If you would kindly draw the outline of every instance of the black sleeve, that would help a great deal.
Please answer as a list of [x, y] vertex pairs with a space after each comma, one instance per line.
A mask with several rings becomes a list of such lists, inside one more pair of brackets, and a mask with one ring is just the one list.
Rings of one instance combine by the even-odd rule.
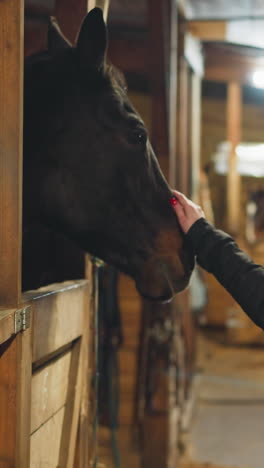
[[198, 264], [206, 270], [214, 275], [217, 279], [233, 297], [247, 314], [254, 323], [264, 329], [264, 268], [254, 263], [244, 252], [240, 250], [233, 238], [222, 231], [216, 229], [204, 219], [198, 219], [192, 226], [186, 235], [186, 240], [190, 244], [197, 259]]

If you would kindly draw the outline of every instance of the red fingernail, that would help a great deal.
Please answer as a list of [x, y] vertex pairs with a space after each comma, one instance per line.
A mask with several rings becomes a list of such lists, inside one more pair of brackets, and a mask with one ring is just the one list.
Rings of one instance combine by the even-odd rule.
[[170, 200], [170, 202], [172, 206], [176, 206], [178, 203], [177, 199], [175, 197], [171, 197]]

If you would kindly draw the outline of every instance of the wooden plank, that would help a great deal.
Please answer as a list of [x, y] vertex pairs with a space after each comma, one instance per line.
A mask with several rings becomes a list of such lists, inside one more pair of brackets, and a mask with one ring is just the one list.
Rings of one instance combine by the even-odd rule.
[[[85, 338], [84, 336], [75, 344], [71, 354], [71, 358], [69, 374], [67, 398], [62, 429], [62, 435], [59, 460], [59, 466], [67, 468], [72, 468], [74, 460], [78, 426], [79, 415], [81, 396], [82, 384], [82, 373], [81, 344]], [[86, 328], [83, 323], [84, 330], [88, 327], [87, 323]]]
[[29, 445], [30, 423], [30, 401], [31, 357], [31, 330], [29, 329], [12, 338], [0, 347], [0, 452], [0, 466], [4, 468], [10, 467], [19, 468], [28, 468], [29, 464]]
[[16, 386], [17, 396], [17, 412], [16, 435], [17, 440], [16, 443], [16, 468], [28, 468], [30, 459], [30, 422], [31, 400], [32, 355], [32, 326], [16, 338], [17, 345], [19, 345], [18, 354], [18, 377]]
[[164, 410], [164, 414], [159, 413], [155, 414], [148, 413], [145, 417], [143, 429], [144, 433], [144, 451], [142, 455], [142, 466], [154, 468], [167, 467], [168, 457], [168, 415]]
[[93, 284], [91, 294], [87, 306], [84, 310], [85, 317], [84, 321], [87, 321], [89, 325], [86, 330], [86, 334], [82, 344], [82, 363], [81, 361], [83, 380], [82, 378], [81, 401], [80, 409], [78, 454], [79, 452], [78, 468], [84, 468], [94, 465], [97, 452], [97, 435], [94, 431], [94, 421], [97, 403], [96, 400], [97, 396], [92, 390], [92, 378], [94, 377], [96, 361], [97, 335], [98, 331], [95, 327], [97, 322], [98, 298], [97, 267], [90, 259], [90, 267], [86, 270], [88, 274], [93, 276]]
[[16, 309], [8, 309], [10, 310], [3, 309], [5, 310], [0, 310], [0, 345], [2, 344], [10, 338], [14, 333], [14, 317]]
[[188, 31], [195, 36], [204, 41], [222, 41], [226, 40], [227, 26], [227, 21], [189, 21], [187, 24]]
[[236, 148], [241, 140], [241, 124], [242, 102], [242, 92], [240, 84], [236, 82], [230, 82], [228, 85], [227, 108], [227, 141], [229, 141], [231, 145], [229, 159], [229, 169], [227, 175], [227, 219], [229, 231], [232, 235], [238, 234], [240, 222], [240, 184], [241, 186], [240, 176], [237, 170], [237, 163]]
[[187, 63], [183, 57], [180, 57], [179, 64], [179, 76], [178, 101], [179, 105], [178, 110], [178, 149], [177, 172], [176, 185], [177, 189], [190, 196], [189, 189], [189, 158], [190, 154], [189, 139], [189, 133], [190, 129], [189, 124], [189, 97], [190, 99], [189, 90], [189, 71]]
[[169, 170], [168, 179], [171, 187], [176, 187], [177, 154], [177, 97], [178, 75], [178, 35], [179, 31], [178, 24], [178, 13], [175, 1], [171, 0], [170, 2], [171, 10], [170, 35], [170, 42], [169, 65], [170, 70], [169, 75]]
[[76, 339], [83, 334], [83, 313], [86, 297], [90, 292], [90, 284], [84, 280], [83, 281], [67, 282], [63, 285], [51, 285], [47, 287], [41, 288], [37, 291], [25, 295], [26, 298], [31, 297], [34, 314], [33, 347], [33, 362], [36, 362]]
[[16, 306], [20, 302], [21, 286], [21, 218], [22, 182], [22, 98], [23, 62], [23, 0], [1, 0], [0, 5], [0, 108], [0, 231], [0, 306]]
[[15, 462], [16, 442], [16, 424], [17, 418], [16, 409], [16, 396], [17, 374], [18, 342], [15, 338], [13, 338], [0, 347], [0, 412], [1, 416], [0, 421], [0, 466], [7, 467], [14, 466]]
[[66, 404], [68, 385], [70, 381], [71, 348], [61, 356], [46, 365], [42, 367], [33, 374], [32, 379], [31, 417], [31, 434], [37, 430], [61, 408]]
[[202, 98], [201, 83], [201, 77], [192, 72], [191, 81], [191, 146], [191, 193], [192, 199], [198, 202], [199, 184], [199, 178], [201, 163], [200, 158], [201, 136], [201, 102]]
[[30, 440], [30, 464], [30, 468], [50, 467], [54, 468], [59, 466], [59, 461], [61, 441], [63, 421], [64, 419], [65, 407], [63, 407], [50, 419], [33, 434], [31, 435]]
[[91, 349], [90, 345], [91, 339], [91, 335], [94, 331], [91, 327], [91, 323], [95, 312], [92, 310], [91, 297], [89, 303], [89, 307], [86, 308], [85, 313], [86, 320], [83, 322], [87, 325], [82, 341], [82, 358], [80, 364], [82, 379], [80, 386], [81, 393], [80, 396], [79, 429], [79, 437], [78, 439], [79, 443], [77, 448], [79, 461], [78, 468], [84, 468], [89, 465], [89, 446], [88, 442], [89, 438], [90, 410], [89, 404], [91, 380], [91, 371], [89, 368], [89, 361], [91, 358]]

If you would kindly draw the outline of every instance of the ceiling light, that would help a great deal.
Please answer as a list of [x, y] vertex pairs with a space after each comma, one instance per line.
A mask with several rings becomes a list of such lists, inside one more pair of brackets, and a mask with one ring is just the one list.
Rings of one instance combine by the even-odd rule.
[[258, 88], [264, 88], [264, 71], [255, 71], [253, 74], [252, 79], [254, 86]]

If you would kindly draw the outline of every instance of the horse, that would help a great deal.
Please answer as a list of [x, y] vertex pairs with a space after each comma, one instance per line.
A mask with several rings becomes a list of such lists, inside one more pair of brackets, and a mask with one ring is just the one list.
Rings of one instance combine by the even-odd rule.
[[[23, 240], [23, 289], [32, 289], [57, 279], [44, 274], [43, 268], [48, 268], [48, 263], [56, 263], [56, 249], [62, 249], [63, 257], [67, 257], [69, 243], [79, 249], [75, 257], [70, 256], [73, 263], [82, 256], [83, 250], [97, 257], [133, 278], [140, 294], [145, 298], [160, 301], [167, 301], [188, 285], [194, 262], [192, 254], [186, 246], [179, 224], [170, 205], [171, 191], [161, 171], [152, 147], [143, 121], [128, 99], [126, 85], [122, 74], [107, 61], [107, 28], [100, 8], [95, 8], [87, 14], [81, 26], [76, 45], [72, 46], [62, 33], [56, 21], [52, 20], [48, 35], [48, 49], [26, 59], [24, 87]], [[67, 279], [67, 268], [65, 267], [59, 280]], [[54, 235], [58, 236], [59, 241], [53, 243]], [[41, 256], [46, 266], [41, 265]]]

